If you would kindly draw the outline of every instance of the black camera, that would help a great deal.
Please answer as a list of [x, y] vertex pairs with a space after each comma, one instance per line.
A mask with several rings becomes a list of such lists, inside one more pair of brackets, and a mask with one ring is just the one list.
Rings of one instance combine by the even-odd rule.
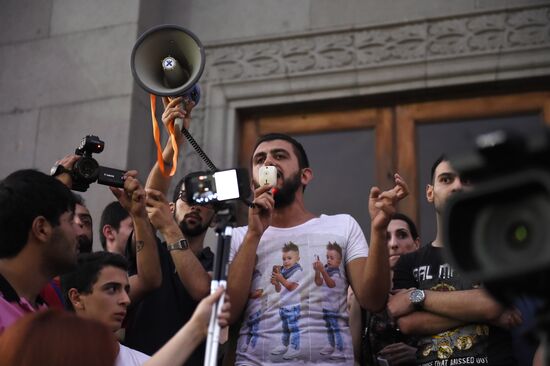
[[476, 141], [477, 151], [450, 159], [451, 164], [461, 177], [472, 182], [472, 189], [452, 195], [445, 207], [444, 226], [445, 253], [450, 264], [464, 275], [475, 281], [483, 282], [491, 293], [502, 302], [511, 303], [519, 294], [545, 298], [550, 292], [550, 283], [545, 280], [550, 271], [550, 132], [547, 128], [544, 133], [529, 138], [513, 131], [497, 131], [479, 136]]
[[123, 177], [126, 171], [100, 166], [92, 156], [93, 153], [102, 153], [105, 143], [99, 137], [92, 135], [88, 135], [81, 139], [80, 145], [75, 149], [75, 154], [82, 157], [75, 162], [71, 174], [73, 183], [71, 189], [83, 192], [87, 190], [90, 184], [96, 181], [101, 184], [117, 187], [123, 187], [124, 183]]
[[247, 169], [232, 169], [223, 171], [209, 172], [197, 172], [189, 174], [185, 179], [185, 186], [187, 202], [201, 205], [239, 199], [247, 199], [251, 192], [249, 175]]

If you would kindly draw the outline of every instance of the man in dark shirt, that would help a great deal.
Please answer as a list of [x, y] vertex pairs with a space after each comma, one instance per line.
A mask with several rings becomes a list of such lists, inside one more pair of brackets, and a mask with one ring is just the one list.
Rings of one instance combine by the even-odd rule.
[[450, 195], [467, 187], [443, 155], [432, 165], [432, 183], [426, 187], [427, 200], [434, 205], [436, 213], [437, 231], [435, 240], [415, 252], [402, 256], [394, 268], [393, 286], [394, 290], [403, 289], [390, 298], [388, 305], [389, 312], [396, 319], [400, 329], [403, 333], [417, 336], [419, 340], [417, 358], [417, 364], [429, 366], [468, 364], [475, 365], [516, 365], [512, 352], [510, 333], [504, 329], [517, 325], [521, 320], [517, 312], [503, 309], [480, 285], [464, 279], [442, 259], [442, 217], [445, 203]]
[[[146, 182], [148, 216], [152, 224], [162, 235], [166, 242], [158, 243], [158, 248], [163, 280], [160, 288], [150, 293], [141, 301], [131, 307], [126, 327], [125, 345], [152, 355], [185, 324], [192, 314], [200, 300], [210, 294], [211, 272], [213, 265], [213, 254], [208, 247], [204, 247], [206, 232], [213, 220], [216, 212], [212, 206], [200, 206], [187, 203], [185, 199], [183, 177], [176, 186], [172, 202], [168, 203], [165, 197], [169, 189], [172, 178], [163, 174], [157, 162], [152, 169]], [[168, 125], [174, 122], [174, 118], [183, 118], [185, 127], [189, 127], [192, 103], [186, 103], [187, 110], [183, 110], [181, 106], [182, 98], [176, 98], [170, 101], [164, 97], [165, 109], [163, 116], [163, 124]], [[199, 365], [203, 363], [204, 355], [204, 342], [189, 358], [185, 365]], [[172, 144], [169, 140], [163, 152], [163, 162], [173, 161], [174, 152]], [[185, 137], [176, 128], [175, 139], [181, 152]], [[136, 264], [130, 256], [130, 276]], [[133, 247], [128, 244], [127, 249], [132, 251]]]

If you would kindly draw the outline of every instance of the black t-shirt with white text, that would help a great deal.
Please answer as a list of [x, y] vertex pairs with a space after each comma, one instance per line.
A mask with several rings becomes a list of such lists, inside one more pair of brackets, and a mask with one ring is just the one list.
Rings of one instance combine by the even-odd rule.
[[[430, 336], [418, 336], [417, 364], [425, 366], [480, 365], [515, 365], [510, 334], [508, 331], [488, 324], [474, 323], [461, 326]], [[468, 290], [481, 287], [479, 285], [465, 280], [444, 261], [441, 253], [443, 249], [428, 244], [417, 251], [401, 256], [394, 268], [393, 281], [393, 290], [415, 288], [434, 291], [455, 291]]]

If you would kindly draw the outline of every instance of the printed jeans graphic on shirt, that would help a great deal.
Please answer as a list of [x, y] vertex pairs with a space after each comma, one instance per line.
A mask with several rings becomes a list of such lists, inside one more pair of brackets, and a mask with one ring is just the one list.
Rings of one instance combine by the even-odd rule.
[[296, 350], [300, 348], [300, 337], [299, 330], [298, 321], [300, 317], [301, 305], [293, 305], [295, 306], [281, 307], [279, 310], [280, 317], [282, 321], [282, 326], [283, 330], [282, 337], [282, 342], [284, 346], [288, 346], [290, 340], [290, 345]]
[[332, 347], [336, 347], [339, 351], [343, 351], [343, 342], [340, 330], [338, 323], [339, 313], [334, 311], [323, 309], [323, 318], [325, 321], [327, 329], [327, 334], [329, 343]]
[[248, 319], [247, 321], [247, 325], [249, 329], [248, 332], [247, 337], [246, 344], [250, 344], [253, 347], [255, 347], [259, 335], [258, 331], [259, 327], [261, 312], [259, 309], [257, 312], [251, 314]]

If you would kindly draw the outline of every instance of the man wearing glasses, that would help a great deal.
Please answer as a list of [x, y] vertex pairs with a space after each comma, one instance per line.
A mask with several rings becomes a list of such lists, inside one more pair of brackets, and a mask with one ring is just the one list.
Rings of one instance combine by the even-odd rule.
[[[210, 294], [210, 286], [214, 255], [208, 247], [204, 247], [204, 242], [207, 231], [217, 211], [211, 206], [190, 205], [185, 201], [184, 178], [179, 181], [175, 188], [172, 203], [167, 201], [166, 196], [172, 179], [161, 174], [158, 163], [152, 168], [146, 183], [147, 199], [146, 203], [149, 220], [166, 241], [157, 243], [162, 273], [162, 283], [159, 289], [152, 292], [129, 310], [124, 344], [129, 347], [151, 355], [159, 349], [189, 320], [200, 300]], [[199, 365], [203, 363], [205, 348], [203, 342], [187, 361], [185, 365]], [[166, 125], [175, 116], [168, 114], [177, 109], [177, 117], [183, 117], [188, 128], [187, 112], [171, 106], [163, 113], [163, 121]], [[164, 151], [163, 157], [165, 162], [172, 161], [173, 151], [169, 142]], [[178, 130], [176, 139], [180, 147], [185, 139]], [[136, 264], [130, 255], [130, 276]], [[181, 102], [181, 98], [176, 98], [174, 104]]]

